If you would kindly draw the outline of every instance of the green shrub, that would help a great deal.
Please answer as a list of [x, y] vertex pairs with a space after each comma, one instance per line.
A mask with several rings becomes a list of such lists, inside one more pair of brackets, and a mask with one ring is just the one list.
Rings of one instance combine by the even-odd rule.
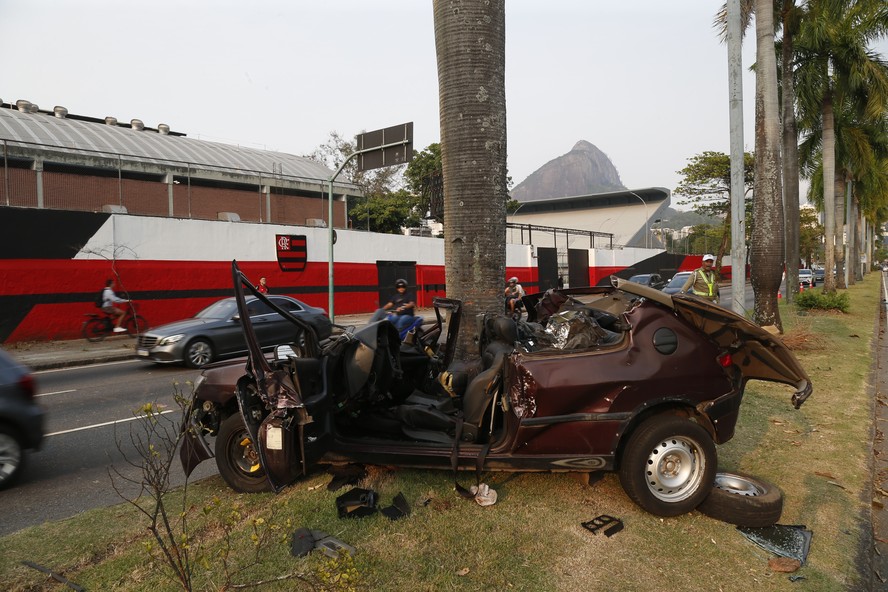
[[836, 310], [846, 313], [849, 313], [850, 301], [847, 292], [822, 293], [822, 290], [806, 290], [799, 293], [795, 302], [800, 308], [807, 309]]

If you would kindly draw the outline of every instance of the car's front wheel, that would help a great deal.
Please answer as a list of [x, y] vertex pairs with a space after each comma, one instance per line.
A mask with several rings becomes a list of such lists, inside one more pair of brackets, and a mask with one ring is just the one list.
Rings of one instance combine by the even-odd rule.
[[636, 428], [630, 437], [622, 455], [619, 473], [621, 483], [628, 496], [641, 507], [654, 515], [663, 516], [674, 516], [693, 511], [710, 493], [716, 472], [717, 456], [715, 445], [707, 431], [697, 423], [683, 417], [659, 415], [649, 419]]
[[3, 489], [11, 485], [20, 474], [23, 467], [25, 458], [23, 449], [19, 440], [14, 432], [6, 426], [0, 425], [0, 489]]
[[223, 479], [231, 488], [238, 492], [253, 493], [271, 490], [270, 484], [260, 463], [257, 447], [245, 426], [242, 418], [239, 413], [234, 413], [221, 422], [215, 445], [215, 454], [217, 466]]
[[213, 348], [209, 341], [202, 339], [194, 339], [186, 345], [184, 358], [186, 365], [192, 368], [199, 368], [213, 361]]

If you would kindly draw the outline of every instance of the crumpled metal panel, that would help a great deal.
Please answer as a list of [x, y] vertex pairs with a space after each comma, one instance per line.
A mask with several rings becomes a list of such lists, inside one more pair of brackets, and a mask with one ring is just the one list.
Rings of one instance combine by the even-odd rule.
[[515, 365], [513, 372], [515, 378], [509, 385], [509, 390], [507, 394], [513, 411], [517, 417], [522, 418], [535, 417], [537, 409], [536, 397], [537, 393], [537, 383], [527, 369], [520, 363], [521, 359], [521, 355], [514, 355], [513, 358]]

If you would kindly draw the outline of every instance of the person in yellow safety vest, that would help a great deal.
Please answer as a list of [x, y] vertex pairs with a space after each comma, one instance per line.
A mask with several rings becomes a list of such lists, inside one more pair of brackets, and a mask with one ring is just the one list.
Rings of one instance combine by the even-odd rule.
[[719, 302], [719, 295], [718, 274], [713, 268], [715, 260], [715, 256], [711, 254], [705, 254], [702, 259], [702, 266], [691, 273], [680, 291], [683, 293], [691, 293], [699, 297], [707, 299], [715, 303]]

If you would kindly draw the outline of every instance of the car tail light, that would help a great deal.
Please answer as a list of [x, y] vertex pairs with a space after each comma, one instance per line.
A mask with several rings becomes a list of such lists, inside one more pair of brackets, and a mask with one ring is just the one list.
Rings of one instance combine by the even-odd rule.
[[36, 393], [36, 382], [31, 374], [23, 374], [19, 379], [18, 383], [21, 390], [24, 395], [29, 399], [33, 399]]
[[718, 356], [717, 360], [721, 367], [726, 368], [730, 367], [733, 363], [732, 357], [730, 353], [726, 352]]

